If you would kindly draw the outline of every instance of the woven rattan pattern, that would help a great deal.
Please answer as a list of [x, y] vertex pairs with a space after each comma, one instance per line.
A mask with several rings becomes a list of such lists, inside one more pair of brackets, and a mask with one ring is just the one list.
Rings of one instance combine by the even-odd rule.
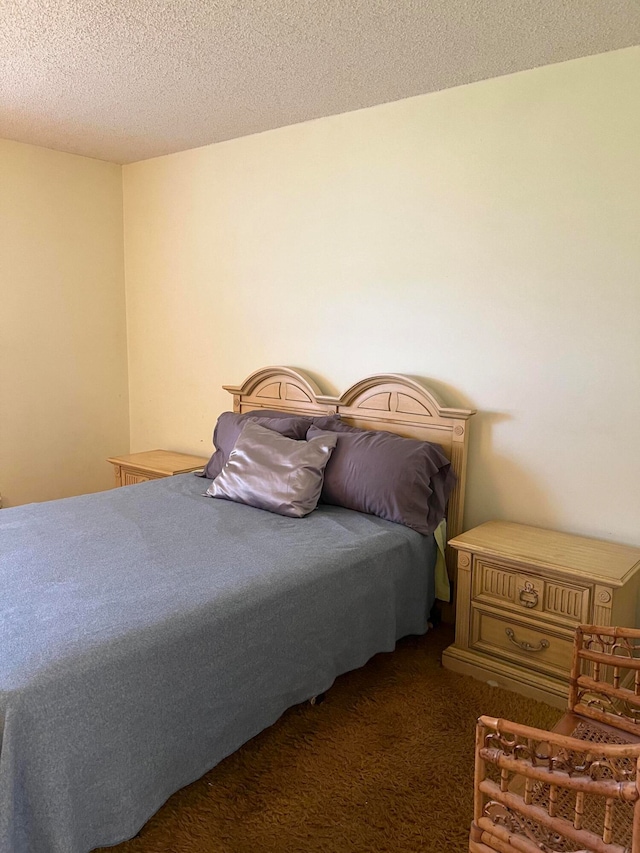
[[[614, 808], [612, 828], [616, 842], [630, 848], [632, 835], [633, 804], [617, 801]], [[597, 723], [582, 719], [571, 733], [571, 737], [594, 743], [623, 744], [629, 742], [624, 738], [602, 729]], [[587, 795], [584, 804], [583, 827], [597, 834], [601, 832], [604, 819], [604, 799]], [[575, 794], [566, 789], [557, 789], [556, 815], [573, 822], [575, 805]], [[548, 810], [549, 802], [549, 786], [538, 782], [533, 788], [531, 802]], [[572, 853], [583, 849], [566, 839], [557, 839], [555, 845], [550, 845], [549, 841], [540, 849], [561, 853]], [[618, 759], [615, 770], [622, 775], [633, 777], [635, 773], [635, 761], [631, 759]], [[528, 829], [535, 835], [535, 824], [529, 824]]]

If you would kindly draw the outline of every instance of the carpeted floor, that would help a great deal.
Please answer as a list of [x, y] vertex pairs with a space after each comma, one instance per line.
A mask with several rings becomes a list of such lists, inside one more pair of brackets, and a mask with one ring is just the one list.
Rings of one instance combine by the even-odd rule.
[[133, 840], [107, 850], [118, 853], [335, 853], [463, 853], [467, 848], [468, 828], [472, 812], [472, 790], [475, 719], [482, 713], [505, 717], [545, 728], [556, 723], [560, 711], [447, 671], [440, 664], [441, 651], [453, 640], [449, 627], [440, 627], [423, 637], [402, 639], [394, 653], [377, 655], [364, 668], [339, 678], [320, 705], [299, 705], [195, 783], [174, 795]]

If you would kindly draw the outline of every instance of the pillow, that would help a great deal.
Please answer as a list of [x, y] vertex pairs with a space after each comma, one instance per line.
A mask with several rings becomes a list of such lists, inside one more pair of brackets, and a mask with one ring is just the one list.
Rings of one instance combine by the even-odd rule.
[[291, 439], [303, 440], [310, 426], [317, 425], [324, 429], [331, 429], [331, 423], [340, 419], [335, 415], [315, 418], [308, 416], [288, 415], [284, 412], [272, 410], [255, 410], [241, 414], [230, 412], [224, 412], [219, 417], [213, 435], [213, 440], [216, 450], [209, 460], [201, 476], [213, 479], [219, 475], [231, 452], [241, 432], [244, 423], [249, 419], [273, 430]]
[[[338, 421], [331, 429], [338, 434], [337, 444], [326, 469], [321, 499], [325, 502], [372, 514], [409, 527], [423, 534], [431, 534], [445, 515], [446, 503], [456, 479], [448, 460], [438, 445], [406, 438], [388, 432], [359, 429]], [[321, 434], [317, 427], [313, 426], [307, 431], [307, 438], [312, 439]]]
[[286, 516], [303, 517], [316, 508], [321, 492], [325, 467], [337, 442], [337, 433], [323, 432], [308, 441], [293, 440], [259, 424], [249, 420], [243, 425], [241, 433], [223, 469], [207, 490], [207, 495], [246, 504]]

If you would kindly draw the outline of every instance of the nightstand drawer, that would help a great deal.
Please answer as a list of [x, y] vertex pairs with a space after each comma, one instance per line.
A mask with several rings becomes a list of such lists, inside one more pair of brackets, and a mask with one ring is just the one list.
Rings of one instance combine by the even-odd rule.
[[473, 606], [471, 616], [471, 627], [470, 646], [483, 653], [499, 657], [554, 676], [566, 677], [571, 665], [573, 639], [571, 635], [564, 636], [556, 631], [538, 627], [496, 612], [489, 612]]
[[496, 561], [491, 562], [477, 557], [474, 564], [474, 579], [473, 600], [476, 602], [505, 607], [517, 614], [530, 612], [556, 623], [572, 626], [589, 621], [589, 588], [550, 579], [545, 579], [531, 573], [522, 574]]
[[121, 475], [122, 481], [122, 485], [126, 486], [149, 481], [151, 479], [158, 479], [158, 478], [149, 476], [149, 475], [123, 469]]

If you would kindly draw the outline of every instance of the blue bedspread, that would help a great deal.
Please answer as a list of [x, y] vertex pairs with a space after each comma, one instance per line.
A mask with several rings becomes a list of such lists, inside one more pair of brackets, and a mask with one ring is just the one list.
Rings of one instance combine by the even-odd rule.
[[379, 651], [392, 650], [399, 636], [425, 632], [433, 594], [434, 541], [402, 526], [337, 507], [323, 506], [305, 519], [293, 519], [202, 496], [207, 481], [186, 474], [103, 493], [0, 511], [0, 850], [4, 853], [81, 853], [130, 838], [173, 792], [194, 780], [278, 718], [285, 709], [329, 688], [336, 676], [361, 665]]

